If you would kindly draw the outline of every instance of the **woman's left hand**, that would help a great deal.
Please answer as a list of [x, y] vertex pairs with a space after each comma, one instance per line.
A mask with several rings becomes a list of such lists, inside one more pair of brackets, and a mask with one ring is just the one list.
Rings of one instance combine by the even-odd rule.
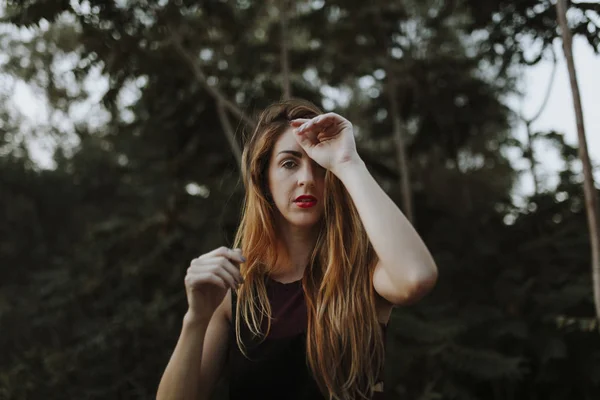
[[324, 168], [330, 170], [335, 174], [338, 168], [349, 162], [355, 161], [359, 158], [356, 148], [353, 131], [352, 123], [338, 114], [332, 113], [328, 113], [309, 119], [296, 119], [291, 121], [291, 125], [294, 129], [294, 133], [297, 141], [307, 154], [312, 159]]

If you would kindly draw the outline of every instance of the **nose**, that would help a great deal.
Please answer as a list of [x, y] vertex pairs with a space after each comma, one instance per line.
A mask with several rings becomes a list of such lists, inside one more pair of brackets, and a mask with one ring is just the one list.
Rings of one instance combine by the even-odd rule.
[[317, 168], [313, 162], [304, 162], [299, 171], [298, 182], [299, 186], [314, 186], [317, 172]]

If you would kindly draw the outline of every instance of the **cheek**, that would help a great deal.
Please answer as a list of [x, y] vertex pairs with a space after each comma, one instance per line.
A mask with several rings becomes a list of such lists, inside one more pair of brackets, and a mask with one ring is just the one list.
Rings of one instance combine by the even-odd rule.
[[276, 171], [272, 176], [270, 180], [270, 188], [273, 198], [281, 202], [287, 201], [288, 196], [289, 197], [292, 187], [290, 184], [290, 177], [286, 175], [284, 171]]
[[273, 197], [276, 197], [280, 187], [281, 187], [281, 175], [277, 169], [273, 166], [270, 166], [268, 172], [268, 188], [270, 192]]

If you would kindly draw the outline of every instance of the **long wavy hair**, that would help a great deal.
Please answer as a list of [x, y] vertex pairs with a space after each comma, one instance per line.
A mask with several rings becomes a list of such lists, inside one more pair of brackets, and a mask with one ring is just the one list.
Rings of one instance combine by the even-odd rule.
[[[384, 362], [384, 343], [377, 317], [373, 279], [373, 273], [377, 259], [355, 206], [341, 181], [327, 170], [325, 177], [324, 213], [320, 231], [302, 280], [308, 314], [307, 341], [307, 361], [320, 388], [327, 398], [339, 400], [364, 398], [370, 399]], [[265, 338], [271, 328], [271, 311], [264, 278], [273, 270], [276, 259], [276, 234], [274, 226], [276, 206], [270, 201], [267, 176], [271, 154], [276, 140], [290, 125], [291, 120], [297, 118], [311, 118], [322, 113], [314, 104], [303, 100], [293, 99], [272, 104], [260, 114], [257, 126], [246, 142], [243, 153], [242, 176], [245, 187], [245, 195], [240, 224], [235, 239], [235, 246], [241, 249], [247, 260], [240, 268], [244, 281], [237, 293], [235, 333], [239, 349], [247, 356], [240, 324], [245, 323], [252, 335], [260, 340]], [[266, 332], [260, 332], [266, 317]]]

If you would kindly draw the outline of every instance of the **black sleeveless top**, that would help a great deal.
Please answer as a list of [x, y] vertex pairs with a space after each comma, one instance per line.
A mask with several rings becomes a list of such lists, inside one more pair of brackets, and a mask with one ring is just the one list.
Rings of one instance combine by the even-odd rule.
[[[237, 294], [232, 290], [232, 322], [229, 337], [228, 369], [229, 381], [229, 400], [236, 400], [254, 398], [265, 400], [277, 399], [296, 400], [325, 400], [312, 376], [312, 372], [306, 361], [306, 344], [307, 312], [301, 280], [285, 284], [267, 278], [266, 283], [267, 293], [272, 309], [271, 329], [268, 336], [260, 343], [254, 342], [244, 337], [244, 328], [242, 334], [249, 359], [241, 353], [236, 341], [235, 332]], [[373, 400], [384, 400], [384, 392], [375, 392]], [[380, 324], [385, 338], [386, 324]], [[262, 331], [266, 331], [266, 322]], [[378, 387], [383, 387], [383, 383], [379, 383]]]

